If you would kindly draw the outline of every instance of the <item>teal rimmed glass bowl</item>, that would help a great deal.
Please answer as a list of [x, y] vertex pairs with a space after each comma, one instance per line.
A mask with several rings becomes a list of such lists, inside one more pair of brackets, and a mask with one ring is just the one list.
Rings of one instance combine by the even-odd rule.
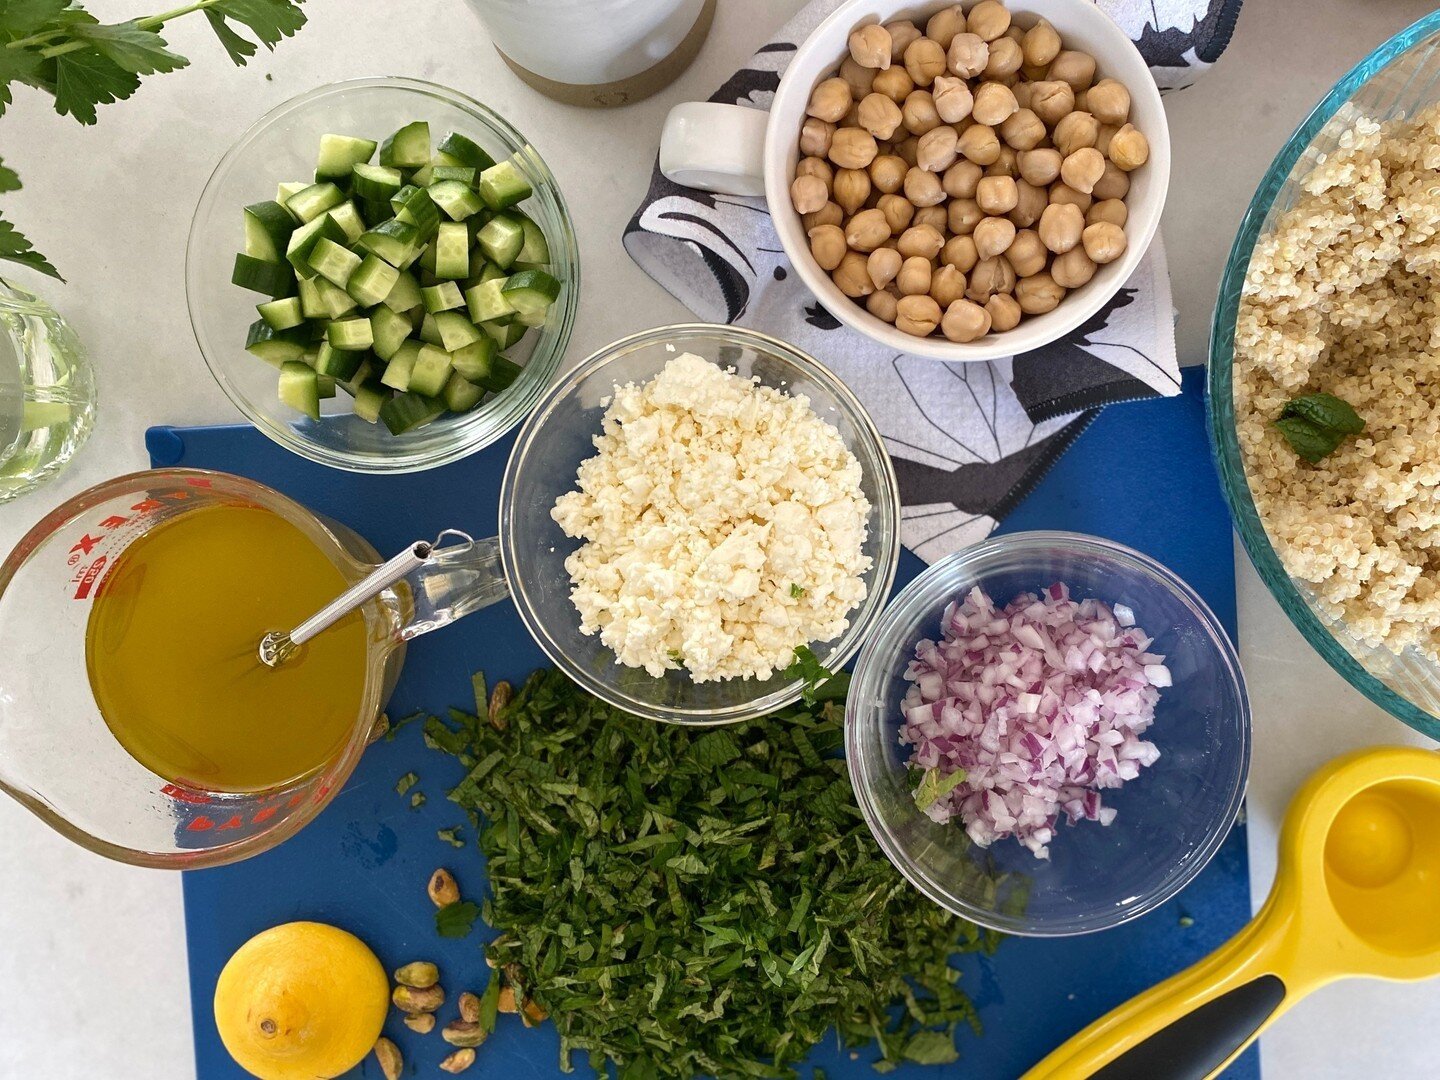
[[1408, 116], [1440, 99], [1440, 12], [1435, 12], [1391, 38], [1345, 75], [1309, 115], [1277, 155], [1262, 180], [1243, 219], [1223, 273], [1212, 328], [1209, 358], [1207, 407], [1212, 449], [1237, 531], [1259, 575], [1296, 627], [1321, 656], [1357, 690], [1406, 724], [1429, 737], [1440, 741], [1440, 667], [1411, 650], [1399, 654], [1367, 645], [1350, 635], [1343, 623], [1321, 612], [1307, 583], [1292, 578], [1284, 568], [1257, 513], [1243, 466], [1236, 430], [1233, 389], [1234, 336], [1242, 288], [1255, 243], [1298, 199], [1300, 183], [1322, 155], [1336, 148], [1339, 136], [1362, 116], [1382, 122]]

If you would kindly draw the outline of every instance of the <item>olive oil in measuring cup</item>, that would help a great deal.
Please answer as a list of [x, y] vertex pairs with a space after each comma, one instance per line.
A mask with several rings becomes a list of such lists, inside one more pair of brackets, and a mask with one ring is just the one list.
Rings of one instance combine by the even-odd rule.
[[211, 792], [255, 792], [282, 785], [316, 771], [340, 751], [356, 724], [367, 680], [366, 626], [357, 611], [312, 640], [282, 666], [273, 669], [259, 662], [258, 645], [265, 633], [294, 626], [350, 586], [333, 562], [295, 525], [266, 508], [221, 503], [162, 522], [125, 548], [109, 573], [89, 615], [85, 641], [87, 669], [96, 704], [115, 737], [130, 755], [166, 780]]

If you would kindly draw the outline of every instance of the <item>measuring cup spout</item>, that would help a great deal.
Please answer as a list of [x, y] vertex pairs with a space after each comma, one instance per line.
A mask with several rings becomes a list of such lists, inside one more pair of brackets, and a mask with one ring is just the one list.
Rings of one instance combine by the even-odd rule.
[[462, 542], [441, 548], [442, 534], [431, 557], [404, 578], [398, 591], [409, 602], [402, 610], [399, 638], [406, 641], [447, 625], [471, 613], [507, 597], [509, 592], [501, 562], [498, 538], [475, 540], [461, 534]]

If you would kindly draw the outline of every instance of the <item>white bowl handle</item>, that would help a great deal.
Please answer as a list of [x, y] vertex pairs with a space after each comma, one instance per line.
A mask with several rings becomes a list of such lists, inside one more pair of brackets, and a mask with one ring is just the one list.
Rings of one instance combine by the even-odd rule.
[[721, 102], [688, 102], [675, 106], [667, 116], [660, 141], [659, 164], [662, 173], [671, 181], [686, 187], [740, 196], [764, 195], [764, 141], [769, 114], [765, 111]]

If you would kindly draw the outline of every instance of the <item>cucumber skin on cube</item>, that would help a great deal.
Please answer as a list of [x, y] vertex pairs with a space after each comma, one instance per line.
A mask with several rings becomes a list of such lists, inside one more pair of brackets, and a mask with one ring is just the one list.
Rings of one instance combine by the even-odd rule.
[[346, 290], [361, 306], [372, 307], [381, 304], [390, 293], [399, 279], [400, 271], [374, 254], [368, 254], [352, 274], [346, 286]]
[[387, 361], [392, 358], [409, 335], [412, 329], [409, 319], [404, 315], [396, 312], [385, 306], [381, 306], [374, 309], [370, 315], [372, 342], [372, 349], [379, 358]]
[[295, 182], [282, 182], [277, 185], [275, 201], [283, 207], [290, 197], [311, 186], [311, 182], [299, 181]]
[[447, 216], [453, 222], [463, 221], [482, 211], [484, 207], [477, 194], [470, 188], [458, 180], [438, 180], [426, 189], [431, 199]]
[[428, 238], [434, 234], [440, 222], [440, 210], [430, 197], [427, 189], [407, 184], [392, 198], [391, 203], [397, 221], [415, 226], [422, 238]]
[[418, 168], [428, 164], [431, 156], [429, 127], [426, 121], [416, 121], [401, 127], [381, 144], [379, 152], [379, 165], [402, 168]]
[[375, 152], [377, 145], [375, 141], [356, 137], [328, 133], [321, 135], [316, 172], [316, 181], [349, 179], [354, 165], [368, 163]]
[[504, 270], [509, 268], [516, 260], [524, 245], [524, 231], [519, 219], [510, 215], [500, 214], [490, 220], [477, 234], [476, 241], [489, 260]]
[[279, 299], [292, 295], [295, 290], [295, 275], [293, 269], [284, 263], [267, 262], [242, 253], [237, 253], [232, 273], [232, 284]]
[[469, 235], [465, 225], [458, 222], [446, 222], [439, 226], [435, 243], [436, 251], [436, 263], [434, 271], [438, 277], [454, 280], [464, 279], [469, 273]]
[[446, 134], [437, 147], [438, 151], [466, 166], [481, 170], [491, 167], [495, 164], [494, 159], [477, 144], [465, 136], [455, 132], [451, 132]]
[[499, 348], [503, 350], [512, 346], [520, 340], [528, 330], [524, 325], [516, 322], [512, 316], [500, 321], [494, 320], [480, 324], [480, 328], [489, 334], [496, 342]]
[[399, 435], [433, 421], [445, 412], [444, 403], [432, 397], [415, 392], [404, 392], [384, 403], [380, 410], [380, 419], [393, 435]]
[[309, 263], [309, 256], [322, 238], [340, 244], [346, 243], [345, 233], [333, 218], [324, 214], [295, 230], [287, 246], [286, 259], [301, 278], [314, 277], [316, 273]]
[[284, 361], [299, 361], [306, 351], [308, 336], [303, 327], [296, 327], [278, 331], [271, 327], [262, 319], [251, 324], [248, 329], [245, 350], [260, 359], [278, 368]]
[[285, 330], [300, 326], [306, 318], [300, 297], [292, 297], [277, 299], [257, 305], [257, 310], [264, 322], [273, 330]]
[[319, 420], [319, 391], [316, 372], [302, 361], [285, 361], [281, 366], [279, 380], [279, 398], [282, 403], [301, 412], [315, 420]]
[[434, 323], [439, 334], [441, 347], [452, 353], [456, 350], [481, 340], [485, 335], [477, 328], [459, 311], [449, 310], [434, 314]]
[[373, 344], [373, 335], [369, 318], [357, 317], [333, 321], [327, 327], [326, 340], [333, 349], [360, 353], [370, 349]]
[[469, 314], [472, 322], [478, 324], [487, 323], [499, 318], [514, 314], [515, 308], [503, 294], [503, 287], [508, 278], [498, 277], [483, 282], [465, 292]]
[[445, 281], [436, 285], [421, 288], [422, 299], [426, 312], [432, 314], [463, 307], [466, 303], [458, 285], [451, 281]]
[[420, 232], [413, 225], [393, 219], [382, 223], [367, 231], [358, 238], [356, 245], [369, 253], [377, 256], [398, 269], [403, 269], [423, 241]]
[[309, 261], [312, 268], [323, 277], [341, 289], [345, 288], [350, 278], [362, 262], [362, 258], [340, 244], [327, 239], [321, 239], [312, 250]]
[[245, 254], [266, 262], [279, 263], [284, 261], [284, 254], [290, 238], [297, 225], [292, 214], [277, 202], [267, 201], [244, 207], [245, 235]]
[[536, 268], [550, 262], [550, 253], [547, 241], [539, 225], [529, 217], [523, 215], [520, 219], [524, 237], [524, 243], [516, 259], [516, 263], [537, 264]]
[[327, 341], [322, 344], [314, 366], [317, 373], [341, 380], [350, 380], [356, 375], [365, 359], [366, 352], [336, 348]]
[[560, 282], [547, 272], [539, 270], [526, 270], [510, 276], [501, 288], [501, 296], [522, 316], [544, 313], [555, 301], [560, 291]]
[[478, 171], [475, 167], [465, 166], [453, 166], [436, 164], [432, 163], [432, 187], [441, 182], [448, 181], [456, 181], [468, 188], [473, 188], [478, 177]]
[[352, 407], [355, 415], [373, 424], [378, 422], [382, 408], [390, 399], [389, 391], [378, 383], [367, 383], [358, 387], [355, 393]]
[[354, 195], [363, 200], [382, 201], [386, 203], [404, 184], [402, 173], [397, 169], [385, 166], [361, 163], [354, 165], [351, 176], [351, 189]]
[[306, 224], [345, 201], [344, 193], [333, 183], [323, 182], [312, 185], [290, 197], [284, 205], [302, 224]]
[[429, 187], [433, 179], [433, 163], [428, 163], [415, 170], [410, 174], [410, 182], [415, 185], [421, 187]]
[[487, 206], [494, 210], [505, 209], [533, 195], [532, 186], [512, 158], [483, 169], [477, 182], [477, 190]]
[[402, 270], [394, 286], [383, 302], [386, 307], [398, 313], [406, 313], [423, 304], [421, 289], [413, 274]]
[[422, 394], [428, 397], [436, 397], [443, 391], [445, 384], [453, 370], [449, 353], [442, 348], [432, 345], [424, 345], [420, 349], [412, 371], [407, 389], [412, 392]]
[[479, 343], [466, 347], [464, 357], [453, 358], [452, 363], [466, 378], [487, 390], [498, 393], [508, 388], [524, 369], [499, 353], [493, 340], [487, 339], [488, 349]]
[[443, 399], [447, 408], [454, 413], [465, 413], [478, 406], [483, 399], [486, 392], [484, 388], [465, 379], [457, 372], [453, 371], [444, 388]]
[[365, 232], [367, 227], [356, 206], [352, 201], [346, 201], [326, 212], [332, 218], [345, 234], [345, 243], [350, 246]]

